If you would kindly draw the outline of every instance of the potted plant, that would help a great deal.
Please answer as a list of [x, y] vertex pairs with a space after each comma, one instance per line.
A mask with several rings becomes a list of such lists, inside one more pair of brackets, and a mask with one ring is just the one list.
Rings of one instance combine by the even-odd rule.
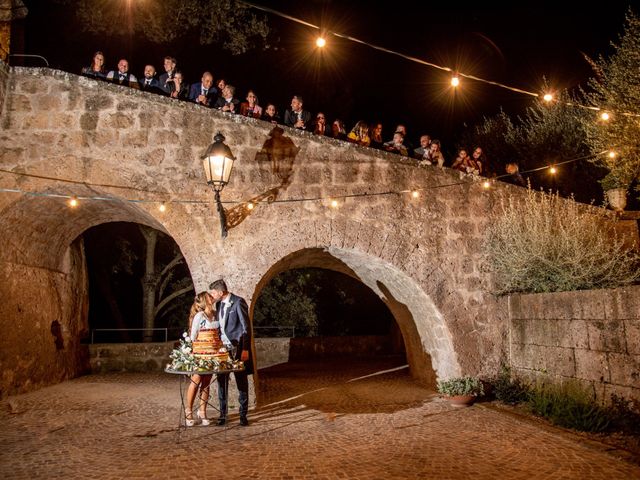
[[612, 170], [600, 181], [602, 188], [605, 193], [605, 197], [608, 204], [614, 211], [621, 212], [626, 207], [627, 193], [628, 188], [634, 176], [620, 170]]
[[446, 397], [452, 405], [457, 407], [468, 406], [474, 403], [477, 397], [484, 394], [484, 390], [482, 382], [477, 377], [464, 376], [466, 377], [456, 377], [437, 382], [437, 391]]

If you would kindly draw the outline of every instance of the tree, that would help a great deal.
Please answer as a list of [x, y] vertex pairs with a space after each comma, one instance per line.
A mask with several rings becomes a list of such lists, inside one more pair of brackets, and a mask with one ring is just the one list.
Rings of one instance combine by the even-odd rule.
[[193, 292], [193, 285], [189, 277], [174, 277], [176, 267], [183, 263], [184, 257], [177, 247], [173, 249], [173, 258], [166, 264], [158, 263], [156, 257], [156, 246], [158, 242], [158, 231], [145, 226], [138, 226], [145, 242], [144, 253], [144, 273], [140, 279], [143, 293], [143, 325], [145, 329], [144, 342], [150, 342], [153, 338], [153, 329], [157, 321], [179, 306], [173, 301], [186, 293]]
[[73, 10], [84, 30], [98, 34], [133, 35], [141, 35], [155, 42], [172, 42], [178, 37], [198, 33], [201, 45], [217, 43], [234, 54], [240, 54], [259, 44], [265, 44], [269, 30], [265, 17], [258, 17], [246, 4], [233, 0], [173, 0], [151, 1], [111, 0], [106, 1], [84, 0], [56, 0], [61, 3], [67, 5]]
[[[590, 111], [581, 116], [583, 127], [586, 133], [586, 141], [593, 155], [597, 155], [594, 162], [605, 167], [609, 172], [603, 181], [603, 187], [620, 188], [628, 188], [632, 182], [640, 177], [640, 79], [637, 74], [640, 70], [640, 19], [629, 9], [626, 18], [624, 32], [618, 44], [612, 43], [615, 52], [608, 58], [600, 56], [596, 61], [589, 60], [596, 75], [588, 81], [589, 91], [584, 92], [584, 99], [587, 104], [608, 113], [610, 117], [609, 121], [598, 120], [594, 112]], [[615, 156], [611, 157], [601, 152], [615, 151]]]
[[[255, 327], [294, 327], [298, 336], [316, 336], [318, 332], [318, 325], [317, 306], [314, 298], [319, 290], [312, 271], [305, 269], [283, 271], [271, 280], [262, 291], [257, 301], [254, 313], [253, 323]], [[267, 335], [272, 334], [276, 335], [275, 331], [267, 332]]]

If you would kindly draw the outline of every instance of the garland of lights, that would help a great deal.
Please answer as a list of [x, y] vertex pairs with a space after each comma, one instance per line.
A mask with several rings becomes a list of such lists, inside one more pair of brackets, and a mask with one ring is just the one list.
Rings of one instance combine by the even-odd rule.
[[[356, 198], [380, 196], [410, 194], [413, 199], [419, 198], [421, 192], [443, 188], [468, 184], [479, 179], [477, 175], [467, 175], [463, 181], [449, 183], [412, 189], [345, 194], [326, 197], [310, 197], [243, 202], [244, 201], [225, 201], [221, 203], [235, 205], [244, 204], [248, 210], [253, 210], [258, 203], [292, 203], [315, 202], [328, 202], [331, 208], [337, 208], [339, 204], [338, 200], [345, 200], [349, 198]], [[158, 208], [160, 212], [165, 212], [168, 203], [181, 204], [194, 204], [205, 205], [209, 204], [210, 200], [186, 199], [174, 198], [169, 201], [153, 199], [134, 199], [117, 196], [85, 196], [44, 192], [37, 192], [21, 189], [0, 187], [0, 193], [17, 193], [34, 197], [43, 197], [67, 199], [68, 206], [76, 208], [81, 200], [121, 202], [122, 201], [141, 204], [159, 204]], [[155, 194], [168, 195], [170, 192], [150, 190], [128, 186], [82, 182], [75, 180], [45, 176], [23, 172], [15, 172], [0, 168], [0, 173], [6, 173], [18, 176], [51, 180], [63, 183], [78, 184], [93, 187], [103, 187], [123, 189]], [[554, 175], [558, 172], [557, 167], [563, 165], [605, 154], [611, 157], [616, 156], [613, 151], [604, 151], [594, 155], [586, 155], [570, 159], [550, 165], [511, 174], [505, 174], [485, 179], [482, 184], [484, 189], [489, 189], [495, 181], [520, 174], [533, 173], [545, 170]]]

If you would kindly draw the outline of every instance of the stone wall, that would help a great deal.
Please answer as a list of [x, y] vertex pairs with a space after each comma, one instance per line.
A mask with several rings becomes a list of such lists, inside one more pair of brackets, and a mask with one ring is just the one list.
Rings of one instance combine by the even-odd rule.
[[[477, 182], [449, 169], [419, 167], [414, 160], [347, 143], [212, 110], [196, 105], [52, 70], [11, 67], [6, 96], [0, 116], [0, 168], [17, 174], [1, 174], [2, 187], [37, 193], [52, 193], [109, 198], [101, 201], [81, 200], [79, 208], [69, 210], [64, 199], [13, 193], [0, 194], [0, 231], [4, 232], [0, 266], [7, 278], [16, 264], [40, 271], [59, 272], [67, 248], [87, 229], [105, 222], [126, 221], [144, 224], [169, 234], [177, 243], [185, 257], [197, 291], [204, 289], [215, 277], [224, 277], [234, 292], [244, 296], [252, 307], [265, 285], [282, 270], [304, 267], [328, 268], [351, 276], [371, 288], [387, 305], [399, 326], [412, 376], [430, 386], [437, 379], [463, 374], [490, 374], [506, 359], [508, 311], [491, 295], [491, 280], [486, 269], [482, 243], [490, 212], [506, 194], [521, 195], [522, 189], [499, 183], [488, 192]], [[213, 196], [206, 185], [200, 157], [219, 130], [237, 158], [230, 182], [222, 194], [230, 226], [228, 238], [221, 239]], [[61, 288], [41, 300], [47, 310], [68, 309], [75, 300]], [[16, 303], [24, 303], [38, 293], [30, 282], [16, 277], [11, 291]], [[12, 329], [18, 319], [12, 312], [0, 319], [1, 330]], [[383, 194], [422, 188], [418, 200], [405, 193]], [[328, 197], [338, 197], [339, 208], [330, 208]], [[167, 201], [168, 210], [162, 214], [158, 209], [159, 201]], [[260, 202], [252, 211], [246, 208], [249, 202]], [[23, 361], [14, 357], [6, 369]], [[47, 327], [41, 326], [40, 336], [45, 337]], [[318, 198], [326, 200], [291, 201]]]
[[9, 77], [9, 66], [4, 62], [0, 59], [0, 113], [2, 110], [6, 94]]
[[[0, 397], [23, 392], [72, 378], [89, 370], [88, 348], [79, 341], [88, 334], [87, 316], [88, 308], [88, 280], [82, 240], [78, 240], [68, 247], [59, 271], [50, 270], [17, 263], [5, 264], [0, 273], [0, 324], [2, 328], [2, 345], [0, 349], [0, 370], [1, 374]], [[46, 300], [51, 296], [55, 301]]]
[[389, 336], [342, 336], [340, 337], [321, 337], [299, 338], [292, 338], [290, 344], [290, 358], [293, 360], [301, 360], [336, 356], [361, 357], [405, 353], [401, 351], [397, 351], [392, 341]]
[[531, 379], [540, 379], [558, 382], [569, 379], [575, 379], [593, 389], [598, 398], [608, 401], [612, 393], [628, 398], [640, 399], [640, 286], [632, 286], [627, 288], [510, 296], [510, 352], [511, 364], [516, 373]]

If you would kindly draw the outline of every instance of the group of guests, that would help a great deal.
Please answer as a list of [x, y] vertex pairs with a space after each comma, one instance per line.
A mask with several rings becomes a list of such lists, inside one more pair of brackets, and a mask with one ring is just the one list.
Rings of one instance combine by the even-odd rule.
[[[424, 165], [445, 166], [445, 161], [440, 141], [428, 135], [421, 135], [419, 144], [416, 148], [408, 139], [406, 126], [398, 124], [389, 140], [385, 141], [383, 137], [383, 125], [379, 123], [370, 124], [362, 120], [357, 122], [348, 133], [342, 119], [335, 119], [329, 127], [324, 112], [318, 112], [315, 116], [304, 107], [304, 99], [299, 95], [293, 95], [290, 106], [281, 117], [275, 104], [269, 103], [262, 107], [254, 90], [249, 90], [243, 102], [237, 97], [235, 87], [222, 78], [215, 80], [213, 74], [208, 71], [204, 72], [199, 82], [187, 84], [181, 71], [177, 69], [177, 62], [174, 57], [166, 56], [163, 60], [164, 72], [159, 75], [152, 64], [145, 65], [141, 79], [129, 72], [129, 62], [125, 59], [120, 59], [116, 69], [109, 71], [105, 70], [105, 58], [103, 53], [99, 51], [94, 54], [90, 65], [82, 69], [82, 74], [89, 77], [168, 96], [179, 100], [190, 101], [204, 106], [263, 120], [275, 124], [283, 124], [289, 127], [358, 144], [414, 158]], [[459, 149], [457, 159], [449, 166], [467, 174], [480, 175], [487, 172], [487, 162], [482, 148], [477, 146], [470, 157], [465, 149]]]
[[[189, 329], [192, 340], [197, 340], [200, 331], [206, 329], [217, 329], [223, 343], [234, 360], [241, 360], [244, 364], [244, 370], [233, 372], [238, 391], [240, 426], [249, 426], [247, 415], [249, 399], [248, 375], [253, 373], [253, 362], [251, 352], [251, 330], [249, 324], [248, 306], [245, 299], [229, 292], [225, 281], [221, 279], [209, 284], [209, 291], [203, 291], [196, 296], [190, 312]], [[194, 426], [197, 419], [202, 426], [209, 426], [211, 422], [207, 415], [210, 385], [212, 375], [194, 374], [191, 379], [187, 393], [187, 404], [185, 408], [186, 426]], [[219, 410], [219, 416], [216, 424], [221, 427], [227, 423], [229, 374], [217, 374]], [[193, 413], [194, 401], [199, 390], [199, 409]]]

